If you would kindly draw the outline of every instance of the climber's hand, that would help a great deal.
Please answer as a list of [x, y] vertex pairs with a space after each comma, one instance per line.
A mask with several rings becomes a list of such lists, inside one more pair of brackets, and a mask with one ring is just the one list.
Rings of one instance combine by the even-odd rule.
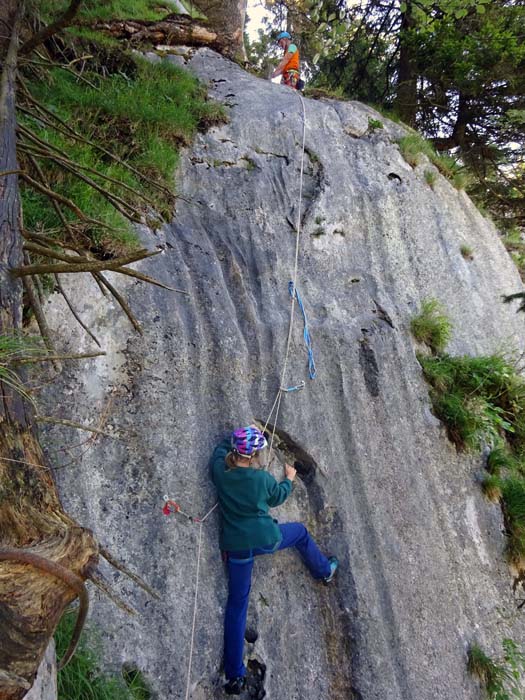
[[292, 466], [290, 464], [286, 463], [284, 469], [285, 473], [285, 477], [292, 481], [295, 479], [297, 473], [296, 469]]

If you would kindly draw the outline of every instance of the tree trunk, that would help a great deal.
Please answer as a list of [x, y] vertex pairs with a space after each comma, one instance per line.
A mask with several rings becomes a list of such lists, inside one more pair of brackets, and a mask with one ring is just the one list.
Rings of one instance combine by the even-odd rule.
[[411, 10], [411, 1], [407, 0], [406, 5], [406, 10], [402, 15], [399, 39], [399, 58], [396, 97], [394, 103], [395, 110], [401, 120], [410, 126], [415, 126], [417, 110], [417, 74], [416, 63], [414, 55], [412, 30], [415, 25]]
[[[32, 406], [9, 384], [0, 381], [0, 700], [21, 700], [33, 682], [49, 641], [66, 605], [77, 597], [79, 584], [89, 576], [97, 562], [97, 546], [90, 532], [78, 526], [63, 512], [52, 477], [39, 444], [33, 420]], [[10, 273], [11, 268], [20, 266], [23, 262], [18, 181], [16, 174], [2, 176], [3, 172], [17, 170], [16, 152], [15, 87], [18, 35], [23, 3], [18, 0], [3, 0], [0, 4], [0, 55], [1, 77], [0, 100], [0, 335], [12, 335], [21, 329], [22, 305], [22, 285]]]
[[194, 0], [194, 4], [205, 14], [210, 24], [219, 35], [229, 37], [229, 44], [228, 53], [232, 58], [236, 57], [246, 61], [246, 56], [244, 44], [244, 28], [246, 13], [247, 0]]

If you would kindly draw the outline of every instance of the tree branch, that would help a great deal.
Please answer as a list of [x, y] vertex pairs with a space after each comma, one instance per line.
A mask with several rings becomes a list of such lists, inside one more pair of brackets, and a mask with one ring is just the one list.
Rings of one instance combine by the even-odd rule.
[[11, 273], [16, 277], [22, 277], [28, 275], [51, 273], [65, 273], [88, 272], [94, 272], [106, 270], [118, 271], [124, 265], [157, 255], [162, 251], [146, 252], [143, 250], [133, 254], [112, 260], [100, 261], [98, 260], [82, 262], [78, 264], [67, 263], [61, 264], [42, 264], [28, 265], [17, 268], [12, 268]]
[[95, 279], [108, 289], [122, 309], [132, 324], [139, 334], [143, 335], [142, 327], [133, 314], [130, 307], [126, 301], [122, 296], [100, 272], [93, 272]]
[[72, 0], [70, 5], [63, 15], [57, 20], [48, 26], [43, 28], [27, 41], [24, 43], [19, 52], [21, 54], [26, 54], [48, 39], [53, 35], [69, 24], [77, 12], [83, 0]]

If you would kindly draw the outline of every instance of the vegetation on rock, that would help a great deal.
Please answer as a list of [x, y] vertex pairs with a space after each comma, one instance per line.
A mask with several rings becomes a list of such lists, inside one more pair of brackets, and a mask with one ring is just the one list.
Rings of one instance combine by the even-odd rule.
[[[97, 633], [89, 627], [83, 636], [75, 655], [68, 665], [58, 673], [57, 683], [58, 687], [58, 700], [150, 700], [151, 695], [141, 673], [135, 669], [124, 669], [121, 677], [110, 675], [101, 670], [102, 653], [101, 646]], [[57, 658], [61, 658], [66, 650], [74, 629], [74, 616], [66, 613], [60, 622], [55, 633], [55, 638]]]
[[445, 313], [443, 307], [437, 299], [428, 299], [422, 302], [421, 312], [416, 316], [411, 319], [410, 326], [411, 331], [414, 337], [417, 341], [425, 344], [435, 353], [439, 353], [443, 351], [450, 339], [451, 331], [452, 327], [449, 319]]
[[[478, 356], [453, 356], [443, 353], [451, 324], [437, 312], [432, 302], [426, 302], [423, 313], [411, 321], [413, 336], [430, 346], [434, 355], [417, 354], [424, 376], [431, 387], [430, 396], [434, 412], [446, 427], [450, 440], [461, 450], [481, 449], [488, 446], [491, 450], [487, 463], [488, 472], [483, 482], [483, 490], [489, 499], [501, 501], [508, 536], [507, 551], [510, 560], [520, 570], [525, 569], [525, 380], [516, 363], [502, 355]], [[444, 335], [441, 331], [443, 325], [447, 329]], [[433, 339], [436, 334], [440, 342]]]
[[495, 661], [483, 651], [479, 645], [475, 644], [470, 647], [468, 654], [468, 668], [471, 673], [479, 678], [485, 689], [489, 700], [518, 700], [523, 697], [523, 691], [525, 679], [525, 654], [513, 640], [507, 638], [503, 640], [503, 659]]

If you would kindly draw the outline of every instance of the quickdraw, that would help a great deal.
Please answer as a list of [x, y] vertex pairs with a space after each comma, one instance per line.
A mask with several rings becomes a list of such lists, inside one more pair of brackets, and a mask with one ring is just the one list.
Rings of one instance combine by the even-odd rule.
[[162, 511], [165, 516], [169, 516], [171, 514], [176, 514], [178, 513], [185, 517], [192, 522], [200, 523], [201, 519], [190, 515], [183, 511], [178, 503], [172, 499], [171, 499], [165, 494], [164, 499], [165, 503], [162, 509]]

